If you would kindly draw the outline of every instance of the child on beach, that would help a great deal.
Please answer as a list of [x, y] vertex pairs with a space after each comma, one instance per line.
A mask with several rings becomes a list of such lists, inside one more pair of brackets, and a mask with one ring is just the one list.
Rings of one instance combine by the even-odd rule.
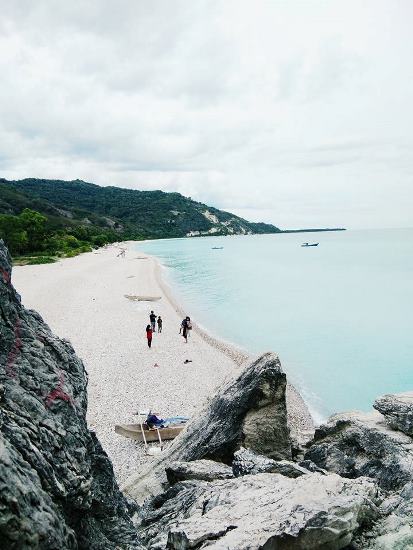
[[158, 333], [161, 333], [162, 331], [162, 321], [161, 316], [158, 316], [157, 322], [158, 328]]
[[151, 348], [152, 338], [152, 330], [150, 325], [147, 325], [146, 330], [146, 335], [147, 339], [148, 347]]
[[153, 310], [151, 310], [150, 316], [150, 320], [152, 331], [152, 332], [156, 332], [155, 327], [156, 319], [156, 315], [155, 315]]

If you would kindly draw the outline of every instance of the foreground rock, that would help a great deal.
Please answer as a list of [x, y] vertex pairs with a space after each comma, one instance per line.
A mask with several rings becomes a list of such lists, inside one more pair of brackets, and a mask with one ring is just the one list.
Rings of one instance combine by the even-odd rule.
[[309, 473], [310, 471], [293, 462], [284, 460], [278, 461], [265, 457], [259, 455], [250, 450], [245, 449], [241, 449], [235, 453], [232, 468], [233, 472], [236, 477], [247, 475], [255, 475], [259, 473], [278, 473], [287, 477], [295, 478]]
[[242, 446], [274, 459], [291, 459], [291, 444], [287, 422], [287, 414], [285, 397], [286, 379], [277, 356], [268, 352], [246, 368], [237, 379], [231, 381], [214, 396], [196, 418], [189, 422], [187, 427], [164, 453], [127, 481], [123, 488], [128, 494], [139, 502], [143, 502], [146, 497], [160, 493], [166, 485], [165, 467], [174, 461], [182, 461], [186, 462], [206, 458], [231, 464], [234, 453]]
[[207, 549], [245, 550], [271, 548], [309, 550], [313, 549], [336, 550], [346, 547], [364, 523], [370, 523], [377, 515], [377, 491], [374, 483], [364, 478], [347, 480], [335, 475], [308, 474], [296, 479], [290, 479], [277, 474], [259, 474], [209, 483], [200, 481], [187, 481], [179, 483], [146, 504], [141, 512], [141, 521], [139, 532], [141, 543], [149, 549], [169, 548], [182, 550], [192, 548]]
[[347, 413], [331, 417], [327, 423], [319, 427], [316, 431], [314, 439], [304, 457], [310, 460], [320, 467], [348, 478], [363, 476], [374, 478], [382, 489], [395, 491], [401, 488], [407, 483], [413, 480], [413, 439], [405, 434], [390, 429], [381, 414], [374, 412], [370, 413]]
[[197, 460], [199, 461], [187, 462], [172, 462], [166, 469], [167, 480], [171, 485], [180, 481], [189, 480], [194, 480], [211, 481], [223, 479], [228, 479], [234, 477], [234, 475], [231, 467], [224, 464], [209, 460]]
[[88, 431], [85, 418], [87, 405], [86, 388], [87, 379], [83, 364], [76, 356], [70, 344], [54, 336], [38, 314], [24, 309], [11, 283], [10, 257], [0, 240], [0, 413], [1, 429], [0, 452], [0, 547], [14, 549], [26, 548], [59, 549], [85, 548], [94, 549], [137, 548], [136, 533], [130, 520], [127, 503], [116, 484], [111, 464], [94, 434]]
[[399, 430], [408, 435], [413, 436], [413, 392], [405, 392], [407, 393], [393, 394], [388, 394], [379, 398], [374, 402], [373, 407], [383, 414], [389, 425], [394, 429]]

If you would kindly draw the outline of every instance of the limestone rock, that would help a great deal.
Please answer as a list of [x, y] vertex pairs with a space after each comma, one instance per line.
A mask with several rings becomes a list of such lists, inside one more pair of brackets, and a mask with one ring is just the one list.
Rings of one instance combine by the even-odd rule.
[[39, 548], [43, 549], [68, 548], [108, 549], [138, 547], [135, 531], [131, 522], [126, 501], [118, 489], [110, 462], [93, 433], [89, 432], [86, 423], [87, 396], [86, 392], [87, 376], [82, 362], [77, 358], [71, 345], [55, 336], [37, 313], [23, 309], [18, 295], [12, 286], [10, 257], [0, 240], [0, 423], [1, 427], [0, 452], [0, 547], [14, 549]]
[[326, 424], [319, 427], [316, 431], [314, 439], [309, 445], [305, 458], [310, 460], [322, 468], [348, 478], [363, 476], [374, 478], [382, 489], [389, 490], [396, 490], [413, 480], [413, 439], [406, 435], [389, 428], [382, 415], [376, 412], [370, 413], [348, 413], [332, 416]]
[[242, 448], [234, 454], [234, 459], [232, 464], [232, 468], [235, 476], [237, 477], [245, 475], [254, 475], [260, 473], [278, 473], [287, 477], [295, 478], [310, 472], [293, 462], [284, 460], [282, 461], [277, 461], [257, 454], [250, 450]]
[[408, 483], [402, 490], [397, 493], [390, 494], [379, 506], [379, 512], [382, 517], [366, 532], [361, 534], [358, 547], [368, 550], [409, 550], [413, 549], [413, 483]]
[[327, 475], [309, 474], [293, 479], [276, 474], [259, 474], [209, 483], [200, 481], [187, 481], [176, 484], [171, 489], [147, 502], [141, 512], [141, 523], [138, 529], [141, 543], [149, 549], [169, 548], [182, 550], [191, 548], [204, 549], [248, 550], [277, 548], [285, 550], [309, 550], [313, 549], [336, 550], [346, 547], [364, 522], [372, 521], [377, 515], [376, 499], [378, 490], [373, 482], [364, 478], [353, 480], [344, 479], [334, 474]]
[[391, 394], [387, 394], [377, 399], [376, 400], [373, 405], [385, 418], [392, 428], [403, 432], [408, 435], [413, 436], [413, 392], [405, 392], [407, 393]]
[[286, 384], [286, 377], [282, 370], [278, 357], [271, 353], [266, 353], [242, 371], [240, 375], [223, 386], [181, 433], [167, 450], [128, 480], [123, 488], [130, 496], [140, 502], [149, 496], [161, 493], [166, 482], [165, 469], [171, 461], [191, 461], [205, 458], [231, 464], [234, 452], [242, 446], [249, 448], [260, 454], [276, 459], [291, 459], [291, 446], [287, 424], [287, 416], [285, 396]]
[[169, 483], [172, 484], [185, 480], [196, 480], [211, 481], [221, 479], [228, 479], [234, 477], [232, 469], [230, 466], [210, 460], [197, 460], [192, 462], [172, 462], [166, 469], [166, 475]]

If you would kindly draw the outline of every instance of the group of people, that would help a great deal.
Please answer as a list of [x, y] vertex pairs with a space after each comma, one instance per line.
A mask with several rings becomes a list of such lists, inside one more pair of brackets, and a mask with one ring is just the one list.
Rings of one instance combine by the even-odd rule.
[[[150, 322], [146, 328], [146, 335], [148, 347], [151, 348], [153, 335], [156, 331], [156, 324], [158, 329], [157, 332], [162, 334], [162, 329], [163, 323], [162, 319], [160, 315], [156, 315], [152, 309], [149, 316]], [[189, 333], [192, 328], [190, 317], [186, 316], [183, 320], [181, 324], [179, 332], [183, 337], [187, 344]]]
[[158, 316], [155, 315], [153, 310], [152, 309], [149, 316], [150, 320], [150, 324], [147, 325], [146, 330], [146, 335], [147, 339], [148, 347], [151, 348], [153, 332], [154, 334], [156, 331], [156, 323], [158, 327], [158, 333], [162, 333], [162, 327], [163, 323], [162, 319], [160, 315]]

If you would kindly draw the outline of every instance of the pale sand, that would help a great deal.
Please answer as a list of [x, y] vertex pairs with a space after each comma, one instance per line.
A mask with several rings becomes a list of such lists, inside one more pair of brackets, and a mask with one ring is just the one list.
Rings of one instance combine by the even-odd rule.
[[[248, 357], [245, 352], [212, 337], [195, 324], [187, 344], [178, 333], [184, 313], [174, 302], [169, 289], [162, 281], [157, 260], [134, 250], [136, 243], [123, 243], [122, 247], [127, 247], [126, 258], [116, 257], [119, 250], [114, 246], [53, 264], [17, 267], [13, 268], [13, 284], [21, 295], [24, 306], [37, 310], [55, 333], [71, 342], [76, 352], [83, 360], [89, 376], [88, 395], [88, 425], [95, 431], [113, 463], [118, 480], [122, 482], [135, 471], [138, 464], [147, 460], [142, 445], [114, 433], [114, 424], [136, 422], [135, 411], [150, 408], [163, 416], [176, 415], [191, 416], [207, 397], [227, 378], [236, 375]], [[311, 431], [312, 425], [311, 418], [299, 394], [290, 387], [288, 392], [289, 414], [291, 427]], [[152, 348], [148, 349], [145, 331], [151, 309], [163, 317], [163, 333], [154, 335]], [[186, 358], [193, 361], [185, 364]]]

